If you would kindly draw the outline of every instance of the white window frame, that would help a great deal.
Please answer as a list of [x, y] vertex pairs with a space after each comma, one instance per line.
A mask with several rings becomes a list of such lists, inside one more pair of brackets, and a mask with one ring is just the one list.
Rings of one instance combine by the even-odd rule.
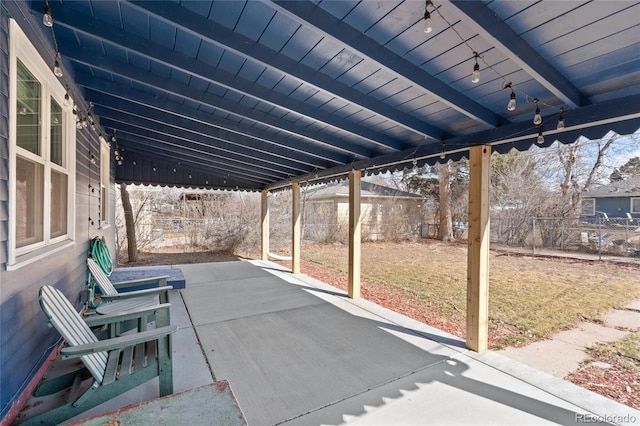
[[[591, 197], [587, 198], [583, 198], [581, 201], [580, 207], [581, 215], [584, 216], [595, 216], [596, 212], [596, 199]], [[592, 203], [592, 210], [589, 214], [584, 212], [584, 208], [583, 206], [585, 201], [586, 201], [591, 199]]]
[[[50, 64], [46, 63], [24, 33], [15, 20], [10, 19], [9, 74], [9, 189], [9, 241], [7, 270], [14, 270], [37, 261], [55, 252], [63, 250], [74, 244], [75, 235], [76, 143], [75, 123], [71, 105], [64, 105], [66, 90], [53, 73]], [[16, 248], [16, 221], [17, 208], [16, 193], [16, 167], [18, 153], [23, 158], [44, 165], [43, 234], [43, 241]], [[17, 84], [17, 58], [41, 84], [41, 140], [42, 148], [39, 156], [17, 146], [16, 136], [17, 114], [16, 108]], [[51, 174], [53, 170], [67, 175], [67, 234], [51, 238]], [[50, 111], [52, 98], [61, 106], [63, 122], [63, 168], [52, 162], [50, 156]]]
[[110, 180], [111, 174], [111, 155], [110, 144], [100, 135], [101, 146], [100, 165], [100, 224], [101, 228], [108, 228], [110, 225], [109, 217], [111, 204], [111, 184]]
[[[630, 200], [630, 213], [633, 214], [640, 214], [640, 197], [632, 197]], [[634, 200], [638, 209], [634, 210]]]

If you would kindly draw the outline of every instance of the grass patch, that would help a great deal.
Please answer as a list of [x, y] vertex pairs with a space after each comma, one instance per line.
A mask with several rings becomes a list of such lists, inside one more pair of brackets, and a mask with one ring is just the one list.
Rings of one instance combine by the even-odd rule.
[[[489, 315], [494, 330], [506, 326], [520, 331], [520, 335], [506, 337], [501, 343], [512, 346], [524, 341], [544, 336], [584, 319], [597, 321], [600, 314], [622, 303], [640, 296], [640, 282], [637, 278], [638, 270], [605, 263], [593, 263], [568, 260], [499, 255], [492, 253], [490, 259]], [[404, 297], [416, 299], [443, 317], [464, 321], [466, 305], [467, 244], [448, 244], [429, 240], [423, 243], [366, 243], [362, 245], [362, 277], [398, 291]], [[311, 244], [304, 247], [302, 257], [343, 272], [348, 272], [348, 248], [344, 246]]]
[[619, 341], [607, 343], [600, 343], [589, 349], [590, 354], [599, 360], [630, 369], [636, 369], [640, 364], [640, 332], [636, 331], [627, 336]]

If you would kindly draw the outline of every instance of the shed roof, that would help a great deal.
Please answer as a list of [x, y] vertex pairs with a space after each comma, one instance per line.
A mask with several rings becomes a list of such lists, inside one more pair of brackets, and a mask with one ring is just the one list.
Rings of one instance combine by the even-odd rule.
[[[549, 1], [427, 1], [404, 0], [377, 2], [350, 0], [199, 1], [49, 0], [54, 28], [30, 28], [31, 33], [58, 46], [67, 82], [73, 79], [99, 119], [101, 133], [114, 135], [124, 163], [116, 167], [116, 181], [123, 182], [256, 190], [287, 186], [292, 180], [329, 179], [355, 169], [377, 172], [411, 165], [460, 158], [475, 144], [492, 144], [498, 152], [531, 147], [542, 131], [545, 147], [557, 140], [569, 144], [582, 135], [595, 140], [611, 129], [620, 134], [634, 133], [640, 125], [640, 1], [583, 2]], [[45, 2], [8, 2], [5, 7], [41, 19]], [[516, 110], [506, 110], [512, 88], [517, 100]], [[472, 83], [471, 76], [476, 61], [480, 70], [480, 82]], [[432, 22], [432, 31], [425, 34], [425, 5]], [[541, 109], [542, 125], [532, 124], [535, 108]], [[556, 129], [560, 116], [564, 117], [565, 129]]]

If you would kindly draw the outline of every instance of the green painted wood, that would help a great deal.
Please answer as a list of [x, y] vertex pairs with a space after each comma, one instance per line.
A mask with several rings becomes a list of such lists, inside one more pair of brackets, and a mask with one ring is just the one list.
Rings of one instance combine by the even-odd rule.
[[[62, 387], [54, 390], [52, 384], [46, 385], [47, 392], [58, 394], [71, 383], [67, 400], [43, 413], [36, 413], [23, 424], [57, 424], [108, 400], [159, 375], [159, 395], [164, 396], [173, 393], [173, 383], [171, 353], [171, 334], [177, 330], [177, 326], [166, 326], [105, 340], [98, 340], [87, 325], [60, 291], [49, 286], [42, 286], [40, 293], [40, 300], [42, 308], [52, 324], [63, 336], [68, 346], [61, 349], [60, 354], [62, 359], [79, 357], [85, 366], [78, 369], [75, 376], [66, 372], [62, 380], [55, 380], [54, 384]], [[117, 321], [124, 317], [129, 318], [137, 314], [139, 318], [146, 318], [147, 311], [142, 311], [101, 317], [102, 321], [111, 319]], [[152, 359], [148, 356], [145, 364], [145, 346], [149, 341], [152, 347], [158, 344], [157, 357]], [[97, 370], [98, 365], [93, 358], [105, 356], [102, 370]], [[169, 304], [156, 306], [167, 311]], [[84, 375], [85, 368], [91, 372], [91, 376]], [[30, 405], [38, 407], [37, 398]], [[92, 384], [83, 379], [93, 377]], [[117, 365], [120, 358], [121, 364]]]

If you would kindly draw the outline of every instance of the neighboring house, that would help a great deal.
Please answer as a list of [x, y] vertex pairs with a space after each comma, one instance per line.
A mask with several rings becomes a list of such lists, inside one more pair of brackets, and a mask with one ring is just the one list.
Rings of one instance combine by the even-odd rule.
[[[363, 181], [361, 188], [361, 234], [363, 240], [381, 240], [389, 237], [394, 238], [418, 234], [421, 218], [422, 197], [418, 194], [397, 190], [393, 188]], [[349, 209], [349, 189], [347, 180], [314, 188], [305, 192], [304, 203], [304, 215], [305, 219], [304, 238], [316, 241], [331, 241], [340, 237], [348, 227]]]
[[581, 209], [581, 215], [584, 217], [606, 216], [610, 218], [640, 218], [640, 177], [637, 177], [628, 179], [594, 187], [582, 194]]

